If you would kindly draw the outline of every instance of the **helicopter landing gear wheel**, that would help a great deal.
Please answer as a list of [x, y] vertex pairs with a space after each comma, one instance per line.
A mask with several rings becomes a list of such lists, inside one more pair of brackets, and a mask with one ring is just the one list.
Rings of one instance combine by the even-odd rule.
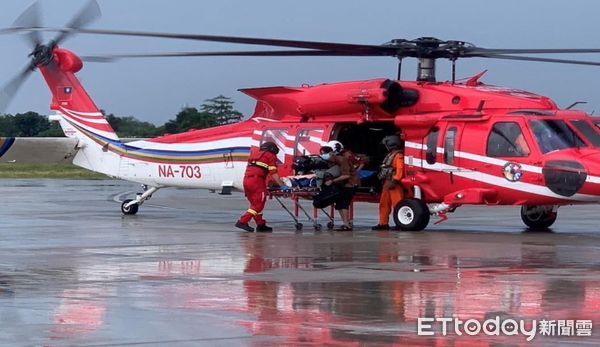
[[327, 229], [329, 230], [333, 230], [335, 226], [334, 222], [331, 221], [327, 223]]
[[126, 215], [134, 215], [138, 212], [139, 206], [139, 204], [137, 203], [127, 206], [130, 202], [135, 201], [132, 199], [127, 199], [121, 203], [121, 212]]
[[301, 223], [296, 223], [295, 226], [295, 230], [298, 231], [302, 231], [303, 227], [303, 224]]
[[430, 220], [430, 212], [428, 207], [421, 199], [406, 199], [397, 204], [394, 209], [393, 219], [399, 229], [405, 231], [420, 231], [426, 228]]
[[557, 217], [557, 213], [552, 206], [529, 206], [523, 205], [521, 208], [521, 218], [524, 223], [530, 230], [535, 231], [548, 231], [550, 226], [556, 221]]
[[317, 223], [315, 224], [314, 225], [314, 230], [318, 232], [322, 230], [322, 225], [318, 223]]
[[143, 204], [147, 200], [151, 198], [153, 193], [157, 191], [160, 187], [150, 187], [143, 185], [144, 192], [136, 195], [136, 199], [127, 199], [121, 203], [121, 212], [126, 215], [133, 215], [137, 213], [139, 209], [139, 206]]

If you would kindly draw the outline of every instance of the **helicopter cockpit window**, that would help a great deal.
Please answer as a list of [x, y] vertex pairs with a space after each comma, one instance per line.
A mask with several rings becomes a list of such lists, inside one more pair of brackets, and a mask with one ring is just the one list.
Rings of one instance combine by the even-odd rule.
[[489, 135], [488, 139], [486, 155], [490, 157], [527, 157], [530, 153], [530, 149], [523, 135], [521, 128], [517, 122], [499, 122], [494, 125]]
[[453, 128], [448, 129], [446, 133], [444, 145], [444, 160], [446, 164], [453, 164], [454, 162], [454, 155], [456, 142], [456, 138], [457, 128], [455, 127], [451, 127]]
[[583, 134], [585, 138], [586, 138], [596, 147], [600, 147], [600, 134], [598, 131], [597, 127], [592, 127], [588, 121], [584, 120], [574, 120], [570, 122], [579, 132]]
[[585, 147], [584, 143], [578, 135], [562, 120], [547, 120], [531, 120], [530, 124], [541, 152], [545, 154], [557, 150], [579, 147]]
[[439, 128], [433, 128], [429, 134], [427, 140], [426, 160], [428, 164], [436, 164], [437, 145], [439, 132]]

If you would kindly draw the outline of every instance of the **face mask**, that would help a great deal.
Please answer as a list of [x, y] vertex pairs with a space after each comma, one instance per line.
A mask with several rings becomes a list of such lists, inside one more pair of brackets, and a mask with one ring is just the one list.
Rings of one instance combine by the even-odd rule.
[[320, 155], [323, 160], [329, 160], [330, 158], [330, 153], [325, 153]]

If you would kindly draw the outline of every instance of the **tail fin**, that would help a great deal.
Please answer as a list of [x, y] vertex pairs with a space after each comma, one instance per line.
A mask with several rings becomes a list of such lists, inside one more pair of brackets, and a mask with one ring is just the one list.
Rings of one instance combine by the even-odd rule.
[[56, 48], [54, 52], [54, 61], [47, 65], [39, 67], [52, 94], [51, 109], [57, 113], [49, 119], [59, 121], [62, 129], [67, 137], [77, 138], [79, 150], [73, 161], [74, 164], [91, 170], [113, 176], [117, 176], [119, 169], [119, 156], [108, 150], [109, 146], [118, 146], [120, 141], [117, 135], [78, 80], [75, 75], [83, 66], [82, 61], [73, 52]]

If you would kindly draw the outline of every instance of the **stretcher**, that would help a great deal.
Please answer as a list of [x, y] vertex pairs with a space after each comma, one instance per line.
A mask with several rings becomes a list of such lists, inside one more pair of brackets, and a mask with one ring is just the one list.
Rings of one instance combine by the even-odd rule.
[[[319, 187], [323, 176], [323, 172], [320, 174], [310, 173], [302, 175], [289, 176], [282, 178], [286, 185], [293, 188], [283, 191], [279, 188], [269, 188], [268, 193], [270, 199], [275, 199], [293, 220], [297, 231], [301, 231], [304, 225], [300, 220], [300, 212], [311, 223], [315, 231], [321, 231], [323, 227], [319, 220], [320, 213], [325, 216], [327, 221], [326, 226], [328, 230], [333, 230], [335, 226], [335, 212], [333, 203], [323, 208], [317, 208], [312, 203], [314, 199], [321, 191]], [[379, 196], [371, 189], [367, 186], [358, 190], [349, 206], [349, 210], [350, 220], [353, 221], [354, 211], [354, 202], [379, 202]], [[367, 171], [359, 171], [359, 175], [362, 181], [372, 176], [375, 172]], [[311, 201], [312, 215], [302, 206], [301, 201]], [[293, 212], [284, 204], [283, 199], [290, 199], [293, 204]]]
[[[293, 219], [296, 231], [301, 231], [305, 225], [300, 221], [300, 213], [304, 216], [313, 227], [315, 231], [321, 231], [323, 227], [319, 219], [319, 215], [321, 212], [327, 221], [326, 226], [327, 230], [333, 230], [335, 226], [335, 215], [334, 204], [324, 208], [317, 208], [312, 205], [312, 201], [316, 195], [320, 192], [320, 188], [310, 187], [305, 188], [294, 188], [290, 190], [284, 191], [278, 188], [268, 189], [268, 195], [270, 199], [275, 199], [286, 212]], [[302, 206], [301, 201], [311, 201], [312, 215]], [[293, 204], [293, 212], [284, 204], [283, 199], [290, 199]], [[354, 200], [350, 205], [349, 211], [351, 221], [354, 213]], [[361, 199], [359, 201], [365, 201]]]
[[[304, 216], [313, 227], [315, 231], [321, 231], [323, 227], [319, 220], [319, 211], [327, 218], [327, 222], [326, 226], [328, 230], [332, 230], [335, 226], [334, 213], [334, 209], [333, 205], [320, 209], [314, 207], [311, 202], [312, 215], [301, 205], [301, 200], [308, 201], [312, 201], [319, 192], [319, 188], [309, 187], [307, 188], [295, 188], [291, 190], [285, 191], [278, 189], [269, 189], [268, 193], [270, 199], [275, 199], [286, 212], [293, 219], [296, 231], [301, 231], [304, 225], [300, 220], [300, 212]], [[290, 199], [293, 203], [293, 212], [284, 204], [283, 199]], [[329, 212], [325, 211], [330, 208]]]

